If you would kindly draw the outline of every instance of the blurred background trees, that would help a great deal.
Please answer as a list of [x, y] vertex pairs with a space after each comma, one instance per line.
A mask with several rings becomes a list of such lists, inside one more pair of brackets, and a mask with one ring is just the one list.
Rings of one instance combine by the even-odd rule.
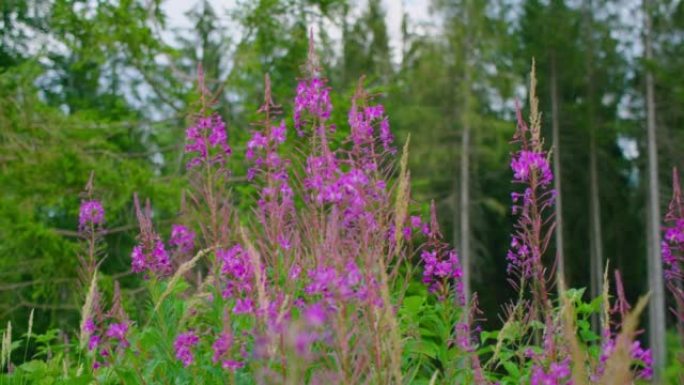
[[[38, 312], [36, 327], [63, 327], [76, 321], [78, 241], [75, 234], [79, 195], [92, 169], [107, 212], [106, 257], [102, 269], [109, 283], [120, 279], [126, 288], [136, 287], [127, 274], [135, 224], [131, 201], [133, 192], [155, 199], [155, 213], [161, 221], [171, 221], [180, 208], [184, 174], [182, 147], [188, 113], [192, 111], [198, 64], [203, 67], [207, 81], [226, 120], [238, 160], [263, 92], [263, 74], [271, 76], [275, 101], [288, 110], [312, 32], [324, 71], [336, 89], [351, 95], [360, 77], [386, 106], [393, 129], [401, 140], [411, 133], [411, 165], [416, 202], [436, 201], [444, 234], [456, 245], [467, 264], [471, 291], [478, 291], [484, 314], [495, 314], [511, 292], [504, 271], [511, 226], [510, 201], [509, 141], [515, 126], [515, 100], [526, 106], [526, 78], [532, 58], [536, 60], [546, 145], [553, 146], [560, 189], [562, 225], [557, 232], [563, 264], [558, 267], [569, 286], [590, 288], [593, 295], [600, 293], [604, 267], [621, 270], [630, 300], [650, 289], [646, 276], [648, 197], [647, 138], [647, 74], [652, 74], [659, 187], [657, 202], [662, 209], [669, 198], [671, 166], [684, 167], [684, 58], [684, 2], [680, 0], [651, 0], [645, 9], [639, 1], [489, 0], [431, 0], [428, 19], [418, 19], [397, 1], [365, 0], [264, 0], [239, 2], [226, 8], [216, 1], [198, 0], [188, 10], [185, 27], [173, 25], [166, 14], [172, 0], [67, 1], [7, 0], [0, 2], [0, 318], [22, 326], [32, 307]], [[388, 7], [403, 11], [399, 33], [388, 26]], [[333, 113], [338, 125], [345, 125], [347, 105], [338, 102]], [[649, 12], [651, 56], [644, 52], [645, 12]], [[235, 166], [236, 191], [250, 188], [239, 181], [246, 171]], [[495, 327], [500, 321], [492, 316], [484, 322]]]

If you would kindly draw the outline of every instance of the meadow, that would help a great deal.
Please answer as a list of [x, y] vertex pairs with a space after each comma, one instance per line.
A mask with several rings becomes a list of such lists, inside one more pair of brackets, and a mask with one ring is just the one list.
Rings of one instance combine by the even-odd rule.
[[[97, 175], [92, 174], [81, 196], [78, 220], [81, 247], [77, 255], [82, 286], [79, 330], [32, 330], [33, 312], [25, 335], [14, 335], [9, 322], [2, 337], [2, 383], [71, 384], [524, 384], [614, 384], [647, 383], [653, 377], [652, 351], [639, 344], [639, 317], [648, 302], [649, 292], [632, 305], [626, 300], [619, 271], [605, 270], [602, 294], [586, 301], [583, 288], [567, 288], [548, 250], [553, 241], [555, 193], [549, 152], [541, 134], [534, 66], [531, 73], [529, 119], [518, 105], [515, 135], [511, 139], [511, 208], [514, 219], [507, 258], [509, 283], [518, 298], [500, 307], [501, 328], [487, 331], [479, 325], [478, 293], [465, 293], [459, 252], [443, 240], [434, 203], [428, 212], [421, 212], [412, 197], [408, 157], [410, 138], [402, 144], [395, 141], [384, 106], [375, 102], [360, 82], [353, 96], [346, 126], [331, 125], [331, 89], [320, 73], [313, 44], [294, 94], [293, 111], [283, 111], [272, 98], [270, 79], [265, 77], [265, 94], [245, 149], [246, 178], [254, 187], [253, 205], [247, 213], [236, 208], [228, 125], [212, 108], [212, 97], [199, 70], [197, 108], [186, 131], [184, 160], [189, 176], [181, 214], [163, 231], [155, 220], [154, 197], [134, 197], [139, 230], [136, 244], [130, 252], [130, 270], [142, 279], [136, 295], [144, 310], [132, 318], [124, 305], [130, 302], [115, 283], [111, 292], [102, 290], [99, 276], [108, 203], [98, 197]], [[674, 295], [680, 295], [684, 213], [677, 179], [663, 243], [665, 274]], [[285, 152], [281, 145], [293, 139], [303, 144]], [[292, 127], [282, 118], [292, 113]], [[35, 358], [26, 356], [30, 345]]]

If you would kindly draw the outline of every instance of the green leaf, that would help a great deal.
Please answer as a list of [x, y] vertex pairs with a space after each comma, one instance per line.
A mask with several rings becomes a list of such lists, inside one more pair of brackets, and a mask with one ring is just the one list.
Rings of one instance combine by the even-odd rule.
[[47, 371], [47, 365], [45, 362], [37, 360], [32, 360], [19, 366], [19, 370], [29, 373], [39, 373]]
[[592, 300], [590, 304], [592, 311], [597, 313], [600, 312], [604, 301], [604, 299], [602, 295], [600, 295]]
[[480, 333], [480, 335], [481, 343], [485, 344], [484, 343], [489, 340], [496, 340], [498, 337], [499, 333], [498, 329], [494, 331], [484, 331]]
[[93, 383], [94, 379], [92, 375], [91, 374], [87, 374], [74, 378], [69, 378], [67, 382], [65, 382], [69, 385], [88, 385]]
[[574, 289], [576, 288], [570, 288], [572, 289], [568, 289], [565, 293], [566, 297], [575, 303], [581, 303], [582, 298], [586, 289], [584, 288]]
[[437, 333], [436, 333], [431, 329], [421, 327], [419, 330], [422, 337], [436, 337], [437, 335]]
[[533, 320], [529, 322], [529, 326], [534, 330], [543, 330], [545, 327], [545, 325], [541, 322], [537, 320]]
[[132, 369], [123, 369], [119, 367], [115, 367], [115, 371], [118, 377], [122, 380], [121, 382], [125, 384], [135, 384], [139, 383], [138, 379], [135, 373]]
[[579, 334], [582, 341], [587, 342], [593, 342], [599, 340], [600, 338], [599, 336], [590, 330], [579, 330]]
[[402, 308], [407, 314], [415, 316], [420, 312], [421, 307], [425, 301], [425, 297], [421, 296], [409, 296], [404, 299]]
[[55, 378], [51, 376], [48, 376], [43, 378], [37, 383], [40, 385], [51, 385], [55, 383]]
[[514, 363], [510, 361], [503, 361], [502, 364], [508, 373], [512, 376], [516, 378], [520, 377], [520, 372], [517, 364]]
[[435, 358], [438, 354], [439, 348], [437, 345], [432, 342], [422, 340], [420, 341], [414, 341], [407, 345], [407, 350], [411, 353], [422, 354], [427, 356], [431, 358]]

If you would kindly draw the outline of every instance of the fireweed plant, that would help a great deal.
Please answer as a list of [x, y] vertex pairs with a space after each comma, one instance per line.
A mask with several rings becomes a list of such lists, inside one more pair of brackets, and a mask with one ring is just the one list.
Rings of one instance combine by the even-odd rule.
[[[523, 121], [521, 110], [517, 108], [517, 127], [512, 143], [516, 148], [512, 155], [510, 165], [513, 172], [513, 183], [522, 187], [511, 193], [513, 215], [516, 219], [507, 256], [509, 280], [519, 294], [517, 302], [506, 307], [507, 318], [501, 330], [481, 333], [481, 342], [495, 341], [484, 367], [489, 372], [503, 366], [505, 373], [502, 383], [529, 383], [534, 385], [553, 384], [630, 383], [638, 379], [649, 380], [652, 374], [650, 350], [644, 350], [634, 338], [637, 333], [635, 320], [645, 304], [643, 299], [631, 314], [618, 280], [618, 304], [610, 311], [607, 277], [604, 281], [605, 292], [589, 304], [581, 302], [584, 290], [566, 290], [562, 279], [554, 280], [554, 273], [546, 268], [544, 257], [548, 250], [555, 225], [553, 209], [557, 192], [552, 188], [553, 176], [541, 132], [541, 121], [536, 94], [536, 78], [533, 64], [530, 80], [530, 123]], [[592, 313], [600, 313], [603, 304], [602, 329], [599, 336], [592, 330], [589, 319]], [[553, 284], [558, 285], [558, 299], [554, 302], [549, 290]], [[620, 319], [615, 323], [611, 322], [611, 316], [618, 312]]]
[[679, 323], [684, 323], [684, 292], [682, 289], [682, 282], [684, 282], [684, 273], [682, 270], [682, 264], [684, 261], [684, 232], [684, 207], [682, 203], [681, 190], [678, 173], [675, 168], [673, 171], [673, 195], [667, 212], [664, 218], [665, 224], [663, 227], [663, 238], [661, 244], [661, 249], [664, 266], [664, 274], [667, 286], [675, 300], [676, 306], [673, 310], [678, 319]]
[[[282, 110], [271, 98], [269, 78], [265, 77], [264, 100], [244, 151], [248, 180], [255, 188], [252, 215], [238, 215], [231, 183], [231, 154], [227, 125], [212, 108], [212, 99], [200, 70], [198, 108], [186, 133], [185, 153], [188, 184], [180, 216], [170, 228], [168, 240], [155, 226], [152, 202], [133, 197], [140, 232], [131, 253], [131, 271], [142, 279], [149, 304], [143, 318], [132, 320], [124, 310], [121, 290], [116, 283], [110, 299], [98, 290], [98, 266], [102, 259], [105, 207], [95, 196], [91, 176], [79, 211], [79, 230], [84, 241], [80, 272], [84, 290], [80, 330], [76, 342], [56, 341], [54, 333], [36, 337], [48, 353], [14, 368], [9, 362], [13, 346], [10, 324], [2, 334], [2, 366], [11, 381], [51, 383], [212, 384], [626, 384], [650, 378], [651, 353], [636, 342], [637, 320], [646, 300], [629, 309], [616, 274], [617, 300], [611, 305], [606, 272], [604, 295], [583, 303], [583, 290], [565, 290], [544, 265], [554, 226], [553, 209], [556, 193], [552, 188], [553, 176], [541, 133], [533, 70], [531, 78], [531, 120], [526, 124], [519, 109], [511, 163], [514, 185], [512, 213], [516, 220], [508, 256], [510, 281], [519, 294], [517, 301], [507, 306], [502, 329], [482, 332], [476, 294], [466, 299], [458, 253], [442, 240], [434, 202], [427, 217], [411, 211], [407, 142], [399, 158], [385, 108], [373, 101], [360, 82], [353, 97], [345, 128], [331, 123], [331, 92], [311, 45], [305, 70], [295, 89], [293, 127], [289, 127]], [[597, 334], [591, 329], [590, 316], [601, 313], [602, 327]], [[299, 144], [294, 154], [287, 154], [283, 146], [288, 140]], [[666, 237], [667, 245], [679, 253], [677, 236]], [[332, 141], [334, 131], [344, 129], [345, 139]], [[681, 209], [667, 217], [680, 221]], [[559, 295], [550, 295], [555, 285]]]
[[[684, 263], [684, 206], [682, 201], [681, 190], [678, 172], [676, 168], [673, 171], [673, 179], [672, 198], [669, 204], [668, 210], [664, 218], [663, 235], [661, 243], [661, 251], [664, 267], [664, 276], [666, 285], [674, 300], [675, 305], [671, 310], [678, 322], [677, 328], [680, 341], [684, 344], [684, 273], [681, 268]], [[679, 352], [678, 361], [684, 366], [684, 352]], [[680, 381], [684, 379], [680, 376]]]

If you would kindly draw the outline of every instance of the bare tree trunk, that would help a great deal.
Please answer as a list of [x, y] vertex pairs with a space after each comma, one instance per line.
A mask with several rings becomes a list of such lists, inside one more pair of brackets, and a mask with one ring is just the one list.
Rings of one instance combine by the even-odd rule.
[[470, 275], [471, 270], [470, 251], [470, 215], [469, 204], [470, 200], [469, 191], [469, 171], [470, 133], [471, 127], [467, 117], [468, 111], [463, 111], [464, 116], [463, 121], [463, 125], [460, 173], [460, 244], [460, 249], [462, 261], [464, 289], [467, 302], [470, 298]]
[[[665, 341], [665, 319], [664, 290], [662, 266], [660, 251], [660, 222], [658, 168], [656, 128], [656, 117], [654, 81], [652, 72], [647, 67], [646, 74], [647, 139], [648, 147], [648, 257], [647, 265], [648, 269], [649, 285], [651, 292], [651, 296], [649, 308], [649, 338], [654, 360], [654, 383], [658, 384], [662, 382], [662, 376], [666, 358]], [[645, 24], [644, 44], [645, 48], [645, 58], [648, 66], [653, 57], [652, 46], [651, 0], [644, 0]]]
[[559, 100], [557, 82], [557, 66], [555, 52], [552, 52], [551, 63], [551, 77], [550, 81], [551, 93], [552, 115], [552, 133], [554, 178], [554, 187], [557, 193], [555, 209], [556, 221], [555, 235], [557, 251], [557, 276], [559, 280], [565, 281], [565, 268], [564, 259], [562, 202], [560, 153], [559, 146]]
[[[603, 278], [604, 266], [601, 221], [601, 213], [597, 161], [597, 149], [596, 138], [597, 132], [595, 110], [595, 104], [594, 73], [593, 38], [592, 34], [593, 26], [592, 14], [593, 8], [592, 0], [586, 0], [584, 6], [585, 30], [587, 34], [586, 42], [588, 49], [586, 64], [588, 104], [587, 115], [587, 121], [590, 132], [589, 154], [590, 168], [590, 258], [591, 294], [592, 298], [598, 297], [603, 292]], [[592, 317], [593, 330], [599, 330], [598, 317]]]
[[604, 266], [601, 221], [601, 214], [599, 188], [597, 162], [596, 135], [596, 127], [591, 124], [590, 141], [590, 210], [591, 230], [590, 239], [591, 249], [590, 253], [591, 263], [591, 294], [593, 298], [598, 297], [603, 292], [603, 274]]
[[[470, 175], [471, 117], [471, 70], [469, 60], [471, 41], [470, 30], [468, 27], [464, 37], [463, 72], [464, 78], [462, 84], [462, 90], [463, 104], [461, 114], [462, 130], [462, 141], [460, 170], [460, 249], [462, 262], [464, 289], [466, 304], [470, 300], [471, 288], [471, 246], [470, 203]], [[470, 4], [466, 1], [466, 16], [469, 23], [472, 19], [470, 16]]]

